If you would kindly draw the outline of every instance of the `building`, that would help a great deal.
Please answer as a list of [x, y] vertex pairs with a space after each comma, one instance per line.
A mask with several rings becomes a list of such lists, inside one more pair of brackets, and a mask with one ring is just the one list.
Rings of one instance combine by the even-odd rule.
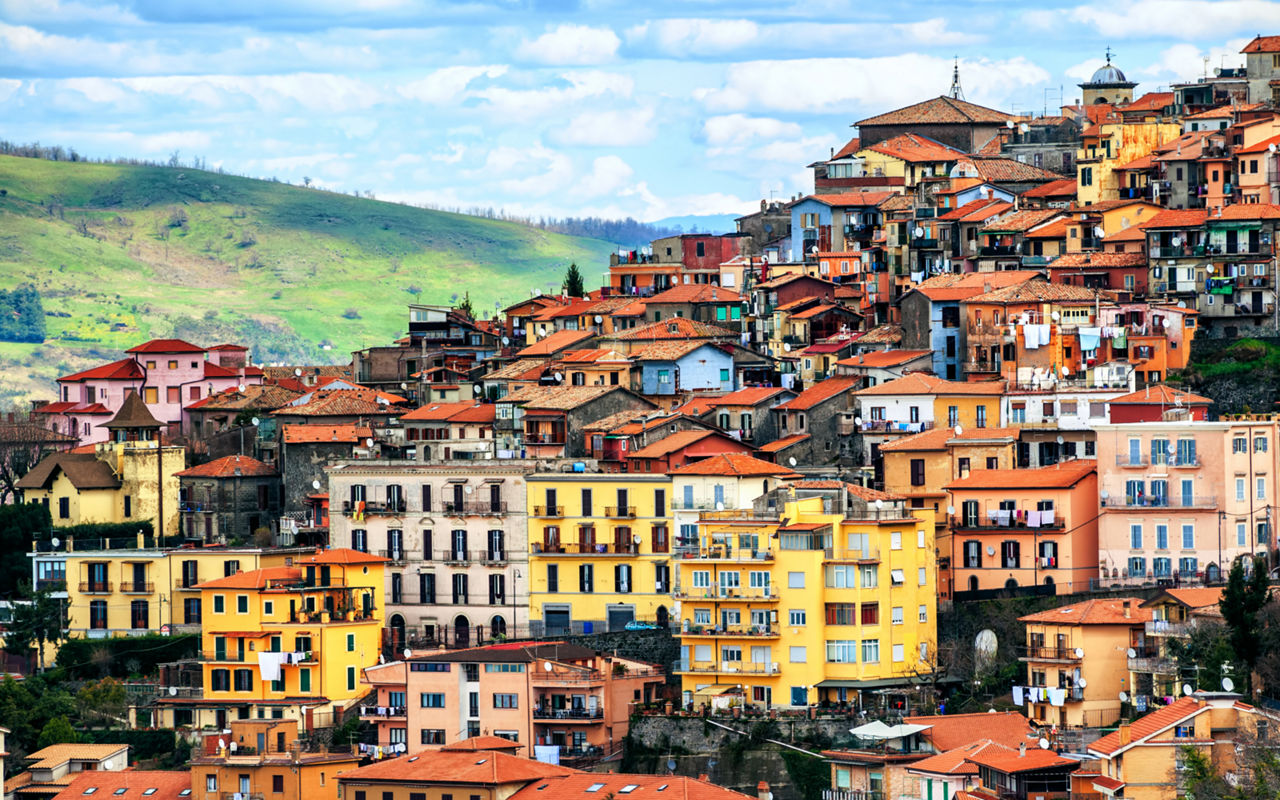
[[869, 690], [905, 686], [931, 673], [936, 639], [936, 593], [932, 511], [907, 509], [900, 498], [838, 482], [801, 482], [757, 501], [752, 510], [705, 511], [699, 519], [697, 552], [690, 548], [676, 564], [680, 571], [681, 667], [684, 706], [714, 705], [724, 693], [739, 694], [744, 705], [805, 707], [815, 702], [875, 705]]
[[979, 789], [966, 793], [974, 800], [1035, 800], [1039, 798], [1065, 800], [1070, 796], [1072, 774], [1081, 768], [1081, 760], [1061, 755], [1049, 749], [1029, 748], [1024, 742], [1016, 751], [1007, 753], [991, 748], [969, 755], [966, 760], [978, 767]]
[[1026, 684], [1013, 687], [1013, 702], [1025, 707], [1028, 718], [1043, 726], [1074, 727], [1103, 727], [1113, 725], [1120, 719], [1121, 703], [1117, 693], [1129, 690], [1127, 651], [1143, 632], [1145, 623], [1152, 619], [1151, 611], [1141, 607], [1141, 598], [1109, 598], [1090, 600], [1020, 617], [1025, 626], [1026, 642], [1019, 660], [1027, 664]]
[[1105, 586], [1220, 580], [1238, 558], [1267, 553], [1276, 544], [1270, 516], [1278, 503], [1276, 450], [1280, 419], [1261, 415], [1216, 421], [1171, 421], [1097, 425], [1100, 514], [1098, 522], [1100, 578]]
[[496, 636], [524, 635], [528, 632], [529, 584], [526, 478], [533, 468], [530, 462], [502, 460], [481, 469], [460, 464], [423, 463], [361, 459], [332, 461], [325, 471], [334, 510], [331, 519], [331, 543], [388, 558], [386, 584], [380, 588], [380, 606], [386, 609], [388, 649], [398, 654], [407, 645], [423, 646], [445, 642], [460, 646], [487, 641]]
[[631, 356], [637, 367], [637, 374], [631, 388], [642, 395], [651, 396], [674, 395], [692, 391], [708, 391], [729, 392], [735, 388], [734, 356], [727, 349], [706, 342], [696, 341], [664, 341], [652, 343], [634, 350]]
[[1111, 55], [1108, 49], [1106, 56], [1106, 64], [1096, 70], [1088, 81], [1079, 85], [1082, 91], [1082, 101], [1084, 105], [1107, 104], [1118, 106], [1126, 105], [1133, 101], [1133, 89], [1137, 86], [1136, 82], [1128, 81], [1122, 71], [1111, 64]]
[[1190, 696], [1180, 697], [1171, 704], [1140, 717], [1090, 744], [1087, 753], [1098, 760], [1089, 762], [1089, 771], [1098, 774], [1092, 781], [1095, 787], [1104, 789], [1106, 794], [1139, 800], [1171, 800], [1183, 794], [1175, 778], [1184, 768], [1187, 748], [1207, 757], [1218, 775], [1230, 778], [1236, 768], [1241, 741], [1268, 742], [1273, 721], [1254, 707], [1241, 701], [1240, 695], [1220, 692], [1197, 692]]
[[873, 144], [902, 134], [911, 133], [923, 135], [968, 153], [976, 152], [993, 139], [997, 138], [1001, 131], [1013, 117], [1009, 114], [949, 96], [941, 96], [864, 119], [855, 123], [862, 143]]
[[191, 795], [197, 800], [221, 800], [239, 795], [244, 800], [270, 797], [274, 800], [337, 800], [339, 794], [337, 776], [356, 770], [361, 759], [348, 748], [331, 751], [299, 737], [298, 726], [292, 720], [272, 719], [242, 719], [231, 721], [226, 729], [205, 733], [190, 759], [190, 773], [185, 774], [191, 785]]
[[1246, 56], [1244, 75], [1247, 87], [1247, 101], [1253, 103], [1275, 103], [1280, 97], [1277, 87], [1273, 85], [1273, 81], [1280, 80], [1280, 61], [1276, 57], [1280, 52], [1280, 37], [1257, 35], [1240, 52]]
[[[782, 481], [797, 479], [803, 477], [790, 468], [740, 454], [721, 454], [671, 470], [673, 499], [672, 503], [677, 537], [676, 552], [681, 554], [687, 548], [696, 550], [698, 546], [698, 521], [702, 511], [722, 511], [726, 509], [751, 509], [757, 499], [774, 491]], [[680, 576], [678, 570], [675, 576], [678, 582]]]
[[[497, 402], [495, 427], [500, 440], [499, 449], [541, 458], [550, 457], [582, 458], [587, 454], [584, 426], [599, 419], [625, 411], [640, 412], [659, 408], [656, 404], [622, 386], [562, 386], [529, 387], [508, 395]], [[503, 437], [504, 431], [510, 431], [513, 439], [509, 441]]]
[[728, 435], [710, 430], [689, 430], [671, 434], [643, 448], [629, 452], [624, 470], [633, 473], [668, 473], [672, 470], [716, 455], [732, 453], [747, 456], [752, 452], [751, 447]]
[[127, 769], [118, 771], [96, 770], [81, 771], [61, 792], [54, 796], [54, 800], [79, 800], [87, 795], [109, 796], [116, 800], [188, 800], [191, 796], [192, 776], [189, 772]]
[[379, 601], [385, 590], [386, 558], [349, 549], [333, 549], [294, 559], [292, 565], [241, 572], [199, 583], [203, 611], [201, 638], [203, 703], [213, 709], [217, 727], [224, 729], [231, 713], [238, 719], [290, 719], [300, 728], [331, 724], [334, 716], [367, 691], [359, 682], [360, 670], [378, 661], [385, 608]]
[[92, 453], [67, 452], [48, 455], [16, 483], [26, 502], [39, 502], [49, 507], [54, 526], [67, 526], [88, 523], [119, 523], [150, 519], [154, 530], [166, 535], [176, 535], [179, 528], [179, 480], [176, 474], [185, 467], [185, 448], [163, 445], [159, 437], [161, 425], [150, 413], [136, 392], [129, 392], [117, 413], [102, 426], [110, 432], [110, 441], [99, 442]]
[[833, 378], [816, 383], [802, 391], [794, 398], [771, 409], [776, 416], [779, 435], [783, 437], [805, 437], [794, 447], [786, 451], [787, 455], [808, 464], [829, 463], [841, 455], [840, 422], [844, 413], [850, 409], [855, 381], [850, 378]]
[[1154, 384], [1130, 393], [1111, 398], [1107, 404], [1108, 421], [1112, 423], [1158, 422], [1165, 420], [1167, 414], [1185, 415], [1188, 420], [1203, 421], [1207, 419], [1207, 413], [1212, 401], [1208, 398], [1162, 384]]
[[1121, 184], [1125, 171], [1120, 168], [1151, 154], [1153, 150], [1181, 135], [1181, 124], [1172, 121], [1126, 122], [1118, 114], [1110, 113], [1082, 129], [1081, 145], [1076, 158], [1078, 204], [1086, 206], [1103, 201], [1119, 199], [1128, 187]]
[[777, 439], [777, 417], [770, 413], [773, 408], [794, 398], [796, 392], [779, 387], [747, 387], [706, 401], [709, 409], [702, 418], [731, 433], [736, 432], [742, 441], [759, 446]]
[[977, 469], [947, 485], [950, 526], [950, 552], [945, 554], [950, 562], [957, 598], [976, 599], [984, 593], [1039, 591], [1049, 594], [1069, 594], [1094, 589], [1098, 575], [1097, 461], [1074, 460], [1036, 469]]
[[254, 541], [260, 530], [271, 531], [282, 510], [283, 488], [278, 471], [268, 465], [248, 456], [233, 455], [225, 457], [176, 473], [179, 481], [180, 532], [188, 539], [197, 539], [207, 544]]
[[529, 758], [542, 747], [554, 747], [560, 764], [592, 763], [614, 753], [622, 746], [635, 705], [657, 699], [665, 680], [664, 671], [655, 665], [610, 655], [562, 641], [444, 651], [409, 659], [404, 695], [418, 702], [409, 703], [404, 721], [410, 734], [411, 751], [456, 744], [478, 737], [496, 737], [523, 746]]
[[368, 765], [344, 774], [338, 780], [344, 800], [413, 800], [417, 798], [443, 800], [444, 796], [473, 797], [482, 800], [507, 800], [526, 785], [577, 772], [569, 767], [549, 764], [499, 751], [463, 751], [445, 750], [422, 753], [413, 754]]
[[931, 371], [933, 364], [933, 352], [928, 350], [886, 350], [868, 353], [862, 353], [835, 361], [834, 375], [838, 377], [855, 377], [860, 379], [859, 388], [875, 386], [901, 377], [910, 372]]
[[1153, 618], [1145, 627], [1145, 634], [1132, 648], [1133, 654], [1129, 657], [1130, 685], [1130, 701], [1139, 713], [1157, 706], [1158, 698], [1175, 697], [1182, 693], [1183, 672], [1173, 654], [1172, 642], [1186, 643], [1195, 628], [1201, 625], [1220, 625], [1222, 621], [1220, 606], [1223, 591], [1217, 587], [1196, 587], [1192, 588], [1166, 588], [1142, 604], [1151, 610]]
[[13, 800], [51, 800], [60, 793], [83, 772], [120, 772], [128, 770], [129, 745], [120, 744], [101, 744], [79, 743], [53, 745], [41, 749], [27, 756], [27, 768], [4, 782], [4, 796]]
[[529, 603], [530, 626], [534, 635], [620, 630], [630, 622], [639, 620], [666, 627], [673, 611], [671, 564], [671, 479], [665, 475], [567, 473], [561, 474], [538, 473], [527, 477], [530, 592]]

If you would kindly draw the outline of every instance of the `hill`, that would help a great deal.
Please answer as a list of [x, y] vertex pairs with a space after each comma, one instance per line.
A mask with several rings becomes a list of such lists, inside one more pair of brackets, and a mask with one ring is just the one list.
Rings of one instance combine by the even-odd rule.
[[658, 228], [667, 228], [681, 231], [687, 233], [695, 232], [712, 233], [730, 233], [737, 230], [736, 220], [741, 214], [725, 214], [688, 215], [668, 217], [653, 221], [648, 224]]
[[[605, 263], [613, 246], [606, 242], [563, 235], [521, 225], [182, 167], [99, 164], [0, 156], [0, 294], [0, 315], [24, 316], [21, 333], [0, 338], [0, 402], [53, 395], [55, 376], [119, 355], [119, 351], [149, 338], [178, 337], [205, 344], [232, 340], [251, 346], [256, 361], [330, 363], [345, 361], [350, 350], [390, 341], [405, 331], [407, 302], [445, 302], [469, 290], [477, 315], [561, 282], [567, 264], [576, 261], [590, 280]], [[43, 305], [44, 343], [31, 343], [26, 317]], [[5, 306], [5, 297], [22, 299], [21, 311]], [[38, 290], [38, 299], [13, 290], [29, 286]]]

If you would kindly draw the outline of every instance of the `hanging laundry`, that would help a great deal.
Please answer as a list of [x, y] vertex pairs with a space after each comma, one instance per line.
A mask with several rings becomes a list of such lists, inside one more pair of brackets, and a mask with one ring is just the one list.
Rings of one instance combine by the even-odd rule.
[[1012, 692], [1012, 697], [1013, 701], [1016, 706], [1022, 706], [1024, 702], [1023, 687], [1019, 686], [1014, 686]]
[[258, 657], [260, 676], [261, 680], [266, 681], [279, 681], [281, 678], [281, 666], [284, 662], [285, 654], [274, 652], [259, 652]]
[[1041, 524], [1047, 526], [1053, 525], [1055, 520], [1055, 509], [1049, 509], [1041, 512]]
[[1065, 704], [1066, 694], [1066, 690], [1062, 688], [1058, 688], [1049, 690], [1049, 701], [1052, 706], [1060, 707]]
[[1116, 328], [1113, 338], [1112, 345], [1114, 349], [1123, 349], [1127, 348], [1127, 327], [1121, 326]]
[[1036, 528], [1040, 527], [1041, 521], [1041, 512], [1032, 510], [1027, 513], [1027, 526], [1031, 528]]
[[1101, 335], [1101, 329], [1096, 327], [1079, 327], [1078, 332], [1080, 343], [1080, 349], [1087, 352], [1097, 349], [1100, 343]]
[[1034, 350], [1039, 348], [1040, 344], [1038, 336], [1038, 330], [1037, 326], [1031, 325], [1022, 326], [1024, 341], [1024, 347], [1028, 350]]
[[1038, 331], [1037, 338], [1041, 346], [1046, 347], [1050, 345], [1051, 331], [1051, 327], [1047, 324], [1042, 324], [1038, 326]]

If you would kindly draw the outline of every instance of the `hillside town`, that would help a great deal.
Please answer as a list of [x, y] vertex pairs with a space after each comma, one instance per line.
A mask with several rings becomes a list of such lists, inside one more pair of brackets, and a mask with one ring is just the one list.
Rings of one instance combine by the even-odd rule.
[[[376, 800], [569, 800], [582, 794], [744, 800], [1093, 800], [1276, 796], [1280, 693], [1280, 611], [1270, 587], [1280, 570], [1280, 412], [1230, 412], [1183, 380], [1198, 346], [1280, 334], [1280, 36], [1257, 36], [1244, 47], [1245, 64], [1140, 96], [1112, 55], [1053, 115], [1015, 115], [966, 101], [960, 71], [937, 78], [949, 92], [855, 121], [849, 142], [809, 163], [811, 192], [764, 200], [729, 233], [683, 233], [569, 268], [560, 293], [537, 292], [492, 313], [464, 305], [409, 304], [397, 334], [333, 364], [263, 364], [241, 343], [140, 340], [115, 360], [60, 377], [42, 401], [0, 425], [11, 483], [4, 513], [25, 514], [11, 566], [29, 592], [3, 605], [5, 696], [54, 673], [116, 698], [36, 724], [0, 718], [0, 768], [6, 800]], [[369, 303], [400, 303], [370, 287]], [[763, 770], [743, 752], [769, 751]]]

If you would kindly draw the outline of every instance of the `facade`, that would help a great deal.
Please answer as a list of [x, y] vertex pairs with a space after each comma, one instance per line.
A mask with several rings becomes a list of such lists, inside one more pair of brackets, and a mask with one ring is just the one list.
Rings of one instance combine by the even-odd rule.
[[874, 688], [906, 684], [912, 677], [930, 673], [936, 638], [936, 593], [932, 511], [909, 509], [892, 496], [836, 482], [797, 483], [795, 500], [786, 488], [758, 502], [753, 510], [706, 511], [699, 518], [697, 551], [689, 549], [680, 560], [681, 682], [685, 707], [710, 705], [728, 688], [740, 687], [741, 703], [759, 706], [806, 706], [814, 702], [863, 704], [863, 694]]
[[709, 410], [703, 415], [703, 419], [730, 433], [737, 432], [742, 441], [758, 446], [777, 439], [777, 418], [770, 412], [773, 408], [794, 398], [795, 392], [779, 387], [748, 387], [708, 400]]
[[129, 746], [121, 744], [102, 744], [80, 743], [52, 745], [38, 750], [27, 757], [29, 764], [25, 771], [16, 774], [5, 783], [5, 795], [26, 800], [51, 800], [61, 792], [83, 772], [123, 772], [129, 769]]
[[528, 462], [505, 460], [480, 468], [454, 464], [372, 460], [333, 461], [325, 470], [333, 506], [330, 541], [335, 545], [386, 557], [387, 582], [380, 590], [380, 605], [386, 609], [388, 645], [398, 653], [408, 644], [429, 643], [475, 644], [499, 636], [524, 635], [528, 630], [529, 589], [528, 536], [526, 525], [526, 477], [534, 467]]
[[536, 473], [526, 479], [529, 553], [529, 618], [533, 635], [621, 630], [631, 621], [642, 621], [666, 627], [673, 613], [671, 561], [672, 535], [671, 479], [665, 475], [567, 473], [563, 474]]
[[277, 800], [337, 800], [339, 795], [337, 776], [357, 768], [361, 759], [349, 749], [328, 752], [300, 739], [297, 725], [292, 720], [272, 719], [232, 720], [225, 730], [205, 734], [198, 750], [192, 753], [188, 778], [191, 790], [190, 795], [198, 800], [220, 800], [238, 795], [247, 799], [271, 797]]
[[[698, 522], [701, 512], [753, 508], [756, 500], [774, 491], [782, 482], [803, 477], [790, 468], [740, 454], [721, 454], [671, 470], [672, 492], [676, 552], [696, 551], [698, 547]], [[674, 574], [679, 591], [680, 570]]]
[[271, 531], [274, 521], [281, 515], [283, 488], [279, 474], [275, 469], [252, 457], [236, 455], [221, 458], [177, 473], [179, 484], [180, 529], [185, 538], [200, 540], [206, 544], [225, 543], [230, 541], [251, 542], [262, 528]]

